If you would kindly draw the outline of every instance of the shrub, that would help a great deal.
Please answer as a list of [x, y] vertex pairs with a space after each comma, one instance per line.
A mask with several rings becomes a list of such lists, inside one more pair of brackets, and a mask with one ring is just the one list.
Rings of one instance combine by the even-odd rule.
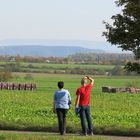
[[116, 65], [111, 72], [112, 75], [125, 75], [125, 71], [124, 70], [120, 65]]
[[32, 80], [33, 78], [34, 77], [30, 74], [25, 74], [27, 75], [23, 78], [27, 80]]
[[11, 72], [6, 71], [4, 72], [0, 72], [0, 81], [5, 82], [12, 78], [12, 76]]
[[130, 81], [127, 85], [127, 87], [132, 87], [137, 88], [138, 86], [138, 82], [134, 81]]

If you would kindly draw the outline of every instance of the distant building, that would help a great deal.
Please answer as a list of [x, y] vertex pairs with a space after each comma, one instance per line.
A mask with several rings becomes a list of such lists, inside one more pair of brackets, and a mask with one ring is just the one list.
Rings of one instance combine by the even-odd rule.
[[46, 60], [46, 63], [50, 63], [50, 60]]

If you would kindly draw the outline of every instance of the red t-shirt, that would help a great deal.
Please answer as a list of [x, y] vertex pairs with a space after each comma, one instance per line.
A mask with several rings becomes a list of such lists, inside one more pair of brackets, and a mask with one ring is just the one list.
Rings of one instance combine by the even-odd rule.
[[77, 88], [76, 95], [80, 95], [80, 99], [79, 104], [81, 106], [89, 106], [90, 104], [90, 92], [93, 85], [90, 83], [89, 85], [80, 87], [78, 90]]

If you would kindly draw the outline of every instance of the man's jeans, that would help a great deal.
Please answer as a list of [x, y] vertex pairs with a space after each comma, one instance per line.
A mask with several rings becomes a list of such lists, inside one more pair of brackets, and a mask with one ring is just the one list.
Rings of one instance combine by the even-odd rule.
[[58, 119], [59, 129], [60, 134], [62, 135], [66, 133], [66, 116], [68, 109], [64, 109], [58, 108], [56, 110]]
[[82, 132], [83, 134], [87, 134], [86, 120], [87, 120], [88, 126], [88, 133], [92, 133], [93, 132], [93, 128], [91, 119], [90, 114], [90, 107], [88, 106], [81, 106], [80, 113], [81, 124], [82, 128]]

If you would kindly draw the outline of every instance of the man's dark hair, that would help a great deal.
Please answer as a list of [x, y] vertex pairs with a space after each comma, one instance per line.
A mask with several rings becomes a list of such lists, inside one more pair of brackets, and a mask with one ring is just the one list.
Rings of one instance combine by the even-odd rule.
[[64, 86], [64, 82], [63, 81], [59, 81], [57, 85], [58, 85], [59, 89], [62, 89]]

